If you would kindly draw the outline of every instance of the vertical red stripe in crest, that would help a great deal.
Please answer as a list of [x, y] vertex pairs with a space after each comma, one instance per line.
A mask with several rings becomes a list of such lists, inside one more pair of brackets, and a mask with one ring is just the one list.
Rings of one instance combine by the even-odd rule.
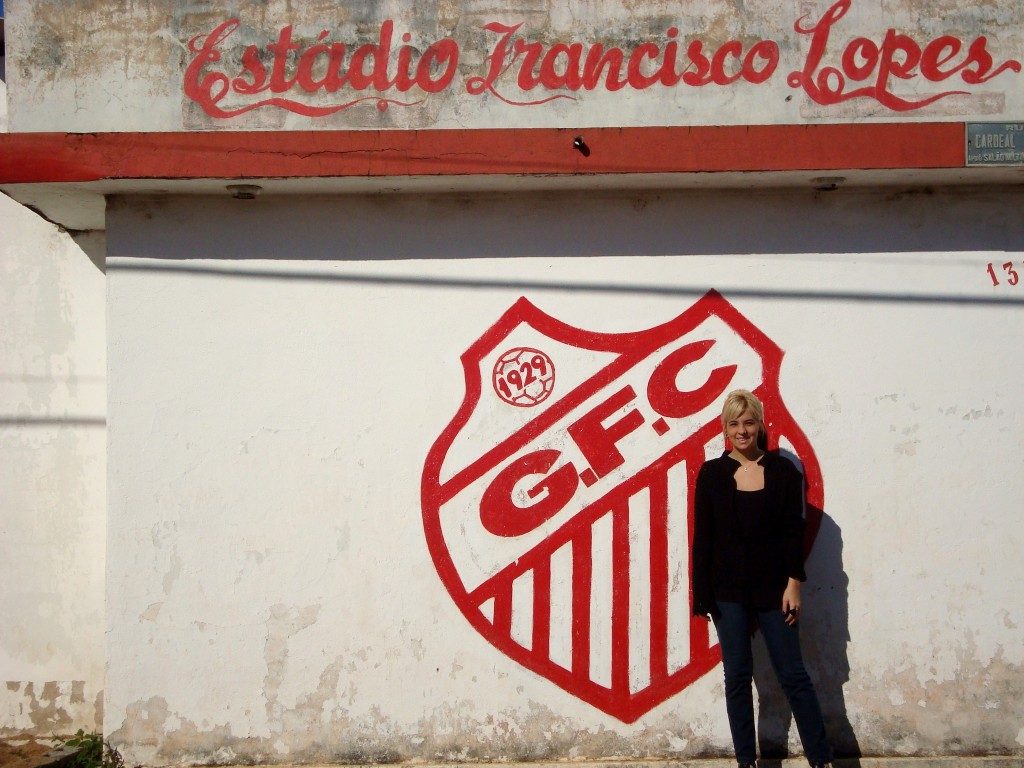
[[592, 534], [590, 526], [586, 526], [572, 539], [573, 572], [572, 577], [572, 668], [573, 674], [584, 679], [589, 679], [590, 650], [590, 609], [592, 574]]
[[650, 488], [650, 570], [651, 586], [650, 627], [650, 682], [654, 685], [668, 675], [668, 582], [669, 578], [668, 559], [668, 484], [666, 471], [654, 474]]
[[706, 656], [709, 650], [709, 621], [698, 617], [691, 617], [690, 622], [690, 655], [691, 663], [695, 660], [703, 658]]
[[[688, 561], [688, 574], [690, 587], [689, 599], [688, 603], [691, 608], [690, 627], [690, 664], [699, 659], [705, 657], [709, 649], [709, 621], [692, 615], [693, 596], [692, 592], [693, 560], [691, 556]], [[688, 525], [687, 541], [691, 543], [691, 555], [694, 532], [694, 514], [696, 481], [699, 470], [703, 463], [705, 446], [695, 442], [695, 450], [687, 454], [685, 458], [687, 469], [687, 505]]]
[[493, 625], [496, 631], [503, 637], [510, 636], [511, 632], [512, 604], [512, 580], [508, 580], [507, 583], [495, 584], [494, 609], [494, 620]]

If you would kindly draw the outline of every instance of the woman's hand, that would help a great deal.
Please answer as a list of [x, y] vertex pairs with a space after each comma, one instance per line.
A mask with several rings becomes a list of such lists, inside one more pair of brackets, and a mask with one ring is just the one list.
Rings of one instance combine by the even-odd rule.
[[782, 610], [785, 616], [785, 620], [788, 625], [795, 625], [799, 617], [801, 606], [800, 583], [797, 579], [789, 578], [788, 583], [783, 595], [782, 602]]

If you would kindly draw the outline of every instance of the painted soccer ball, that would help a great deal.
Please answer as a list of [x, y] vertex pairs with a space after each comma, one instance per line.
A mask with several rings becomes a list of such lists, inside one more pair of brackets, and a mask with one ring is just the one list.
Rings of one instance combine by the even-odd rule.
[[496, 361], [493, 372], [492, 381], [495, 391], [502, 400], [517, 407], [532, 407], [547, 399], [553, 390], [555, 379], [555, 369], [551, 358], [541, 350], [525, 347], [516, 347], [505, 352]]

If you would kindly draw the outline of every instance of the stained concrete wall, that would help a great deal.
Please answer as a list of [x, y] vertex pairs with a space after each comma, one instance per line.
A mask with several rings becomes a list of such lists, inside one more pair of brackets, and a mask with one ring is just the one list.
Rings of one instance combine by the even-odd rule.
[[[631, 383], [645, 424], [615, 444], [627, 463], [599, 479], [580, 480], [573, 503], [625, 486], [676, 440], [686, 456], [667, 470], [669, 518], [668, 647], [654, 652], [654, 599], [635, 592], [623, 603], [616, 584], [655, 584], [653, 497], [635, 488], [618, 535], [599, 518], [580, 561], [559, 550], [535, 556], [571, 526], [563, 514], [511, 539], [482, 531], [475, 480], [445, 502], [441, 488], [584, 385], [593, 366], [679, 339], [714, 341], [713, 350], [671, 386], [696, 390], [713, 366], [737, 365], [731, 385], [761, 386], [779, 444], [799, 458], [809, 482], [808, 515], [820, 524], [808, 562], [803, 641], [837, 747], [870, 755], [1024, 754], [1020, 504], [1024, 476], [1001, 459], [1024, 449], [1020, 395], [1024, 286], [1010, 276], [1024, 257], [1020, 190], [897, 193], [893, 191], [336, 197], [114, 199], [107, 214], [110, 460], [106, 733], [132, 763], [669, 758], [730, 754], [722, 684], [712, 645], [686, 617], [686, 539], [687, 489], [699, 460], [721, 448], [713, 404], [657, 421], [642, 362], [597, 384]], [[534, 391], [536, 405], [502, 402], [493, 365], [499, 353], [518, 346], [540, 349], [557, 369], [550, 398]], [[800, 748], [761, 652], [757, 670], [762, 732], [775, 749]], [[547, 444], [585, 466], [562, 421], [538, 428], [516, 451]], [[528, 562], [537, 566], [500, 592], [494, 577]], [[465, 593], [482, 579], [497, 591], [467, 608]], [[674, 670], [671, 685], [654, 686], [656, 664]], [[583, 614], [590, 623], [589, 645], [573, 633]], [[591, 602], [565, 602], [579, 587]]]
[[[578, 4], [564, 1], [407, 3], [321, 0], [242, 0], [228, 4], [152, 0], [129, 3], [77, 0], [8, 0], [13, 124], [18, 131], [233, 130], [552, 127], [796, 123], [908, 120], [1018, 121], [1024, 107], [1024, 8], [1015, 0], [968, 3], [946, 0], [762, 0], [740, 3], [711, 0], [683, 5], [662, 0]], [[606, 69], [597, 64], [612, 47], [618, 58]]]
[[[106, 450], [105, 433], [105, 276], [64, 232], [4, 195], [0, 195], [0, 617], [0, 737], [30, 734], [42, 736], [102, 728]], [[0, 130], [5, 127], [4, 83], [0, 80]]]

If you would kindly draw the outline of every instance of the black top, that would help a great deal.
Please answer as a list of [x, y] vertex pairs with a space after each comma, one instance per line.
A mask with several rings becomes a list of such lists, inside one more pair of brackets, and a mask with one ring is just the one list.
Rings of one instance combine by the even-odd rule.
[[762, 491], [750, 493], [737, 491], [734, 474], [741, 464], [727, 454], [706, 462], [701, 468], [696, 482], [692, 581], [694, 614], [705, 616], [717, 612], [715, 600], [743, 603], [758, 609], [781, 608], [781, 598], [790, 576], [804, 582], [803, 553], [804, 523], [803, 512], [804, 490], [802, 475], [790, 461], [773, 451], [765, 454], [760, 461], [765, 471], [765, 486]]
[[765, 514], [766, 498], [765, 490], [763, 489], [752, 491], [746, 491], [737, 489], [734, 503], [738, 519], [740, 531], [746, 540], [755, 539], [758, 524]]

